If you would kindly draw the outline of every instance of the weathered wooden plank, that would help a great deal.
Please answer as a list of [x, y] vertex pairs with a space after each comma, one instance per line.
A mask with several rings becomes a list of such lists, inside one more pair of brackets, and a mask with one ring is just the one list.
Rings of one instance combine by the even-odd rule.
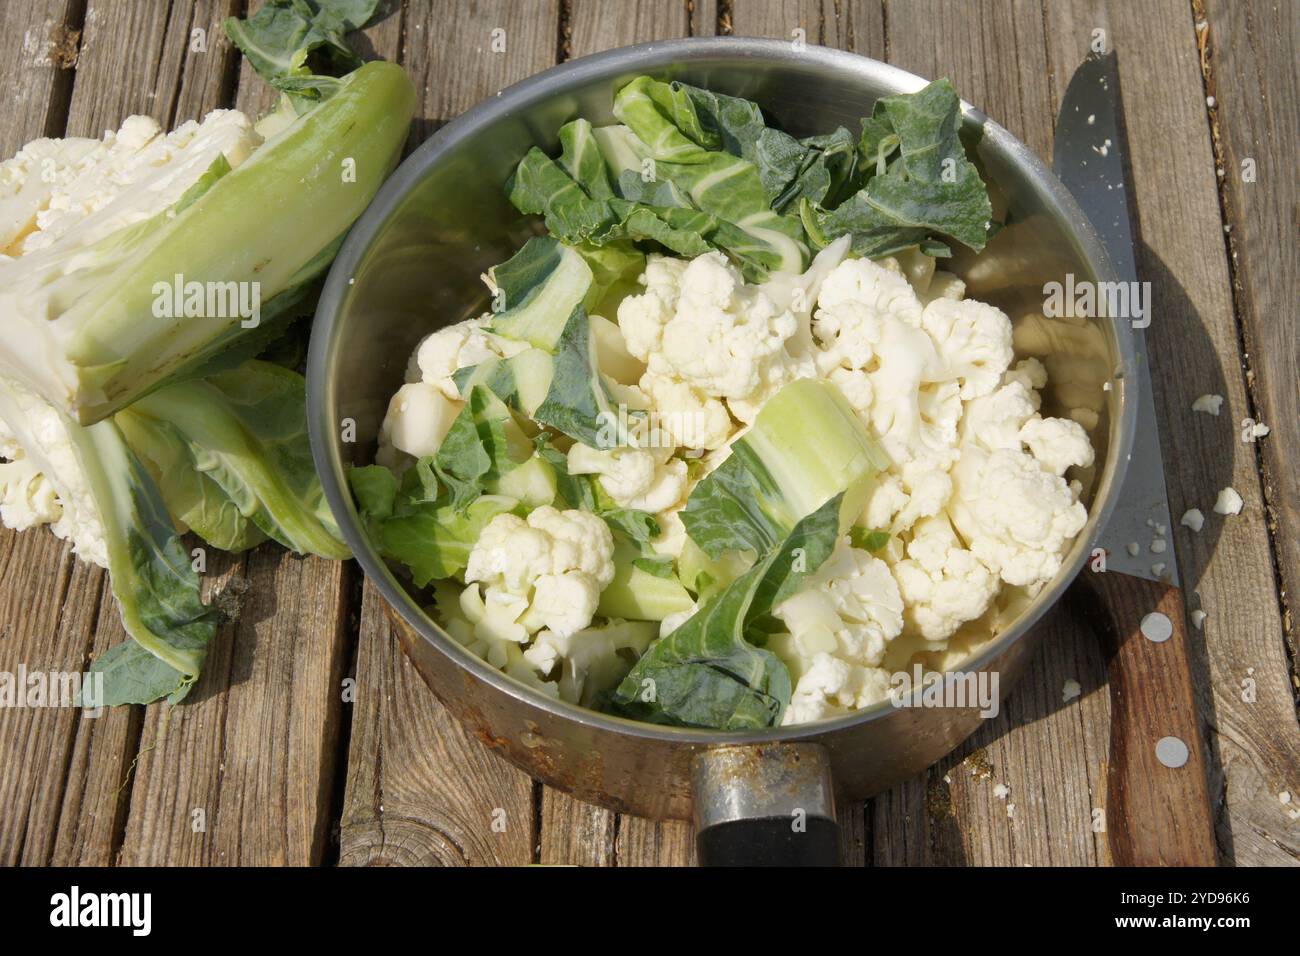
[[5, 120], [0, 126], [0, 157], [8, 158], [28, 141], [43, 136], [61, 136], [64, 131], [80, 40], [81, 23], [85, 6], [83, 0], [8, 0], [0, 11], [0, 34], [5, 55], [0, 63], [0, 80], [8, 93]]
[[712, 35], [717, 16], [704, 9], [689, 9], [687, 3], [673, 0], [632, 0], [619, 5], [617, 11], [599, 0], [574, 0], [570, 7], [566, 52], [573, 58], [604, 50], [649, 41], [697, 35]]
[[542, 785], [541, 790], [540, 830], [538, 835], [539, 863], [546, 864], [597, 866], [610, 866], [616, 863], [617, 815], [603, 808], [584, 802], [552, 788]]
[[[1100, 844], [1091, 828], [1092, 808], [1101, 806], [1105, 786], [1100, 786], [1110, 708], [1104, 692], [1064, 704], [1062, 690], [1067, 680], [1076, 680], [1086, 689], [1104, 684], [1105, 667], [1093, 634], [1070, 614], [1058, 610], [1039, 626], [1051, 632], [1043, 649], [998, 717], [988, 722], [949, 759], [868, 805], [874, 844], [872, 858], [877, 865], [928, 863], [1014, 865], [1080, 865], [1097, 863]], [[966, 3], [955, 0], [928, 0], [888, 7], [888, 61], [925, 77], [949, 76], [962, 97], [975, 104], [1045, 157], [1049, 156], [1055, 107], [1049, 90], [1041, 8], [1036, 2]]]
[[[1201, 711], [1208, 724], [1214, 789], [1222, 788], [1219, 835], [1221, 858], [1238, 864], [1293, 863], [1300, 859], [1300, 832], [1278, 799], [1279, 792], [1297, 793], [1300, 749], [1254, 446], [1240, 442], [1236, 425], [1249, 411], [1221, 221], [1213, 153], [1191, 8], [1176, 0], [1143, 0], [1130, 3], [1065, 3], [1045, 6], [1054, 94], [1059, 99], [1074, 65], [1082, 58], [1094, 28], [1103, 28], [1118, 53], [1140, 239], [1137, 271], [1151, 283], [1155, 318], [1147, 335], [1173, 515], [1197, 506], [1208, 518], [1199, 535], [1179, 526], [1171, 529], [1189, 605], [1208, 612], [1201, 645], [1196, 646]], [[1240, 516], [1222, 518], [1211, 510], [1218, 490], [1230, 484], [1246, 502]], [[1218, 418], [1191, 413], [1192, 401], [1203, 392], [1225, 396], [1225, 413]], [[1278, 389], [1295, 388], [1293, 379], [1278, 381]], [[1283, 156], [1295, 144], [1278, 144]]]
[[266, 545], [244, 558], [209, 556], [212, 591], [239, 577], [247, 587], [237, 619], [220, 629], [202, 679], [183, 706], [153, 705], [146, 710], [120, 859], [123, 864], [304, 865], [321, 862], [324, 852], [341, 704], [346, 604], [341, 598], [343, 567], [340, 563], [289, 557]]
[[464, 731], [433, 695], [400, 648], [388, 622], [381, 594], [367, 583], [362, 607], [346, 793], [340, 829], [341, 865], [447, 865], [526, 864], [534, 859], [534, 782]]
[[1300, 145], [1300, 116], [1294, 106], [1300, 97], [1294, 54], [1300, 39], [1300, 5], [1209, 1], [1195, 28], [1204, 48], [1207, 92], [1217, 103], [1211, 114], [1226, 213], [1238, 318], [1243, 328], [1247, 367], [1247, 393], [1256, 418], [1271, 427], [1271, 434], [1260, 442], [1257, 455], [1263, 462], [1265, 500], [1281, 578], [1285, 636], [1290, 645], [1293, 687], [1300, 689], [1293, 597], [1300, 585], [1300, 477], [1291, 458], [1300, 441], [1300, 339], [1294, 298], [1300, 283], [1300, 249], [1294, 241], [1300, 191], [1295, 174], [1295, 154]]
[[882, 60], [885, 50], [884, 5], [880, 0], [743, 0], [732, 5], [730, 23], [733, 35], [777, 38], [845, 49]]
[[[340, 839], [340, 862], [348, 866], [384, 862], [429, 862], [451, 864], [528, 863], [537, 851], [533, 781], [466, 734], [435, 698], [403, 654], [387, 622], [378, 590], [365, 586], [356, 666], [357, 700], [352, 709], [352, 726]], [[482, 3], [454, 9], [444, 2], [412, 2], [403, 9], [401, 61], [415, 82], [420, 104], [412, 143], [486, 96], [556, 62], [559, 31], [559, 3], [531, 0], [525, 3]], [[493, 52], [493, 29], [503, 30], [504, 51]]]
[[693, 866], [696, 862], [693, 830], [690, 824], [677, 821], [656, 822], [637, 817], [620, 816], [617, 838], [617, 858], [620, 866]]

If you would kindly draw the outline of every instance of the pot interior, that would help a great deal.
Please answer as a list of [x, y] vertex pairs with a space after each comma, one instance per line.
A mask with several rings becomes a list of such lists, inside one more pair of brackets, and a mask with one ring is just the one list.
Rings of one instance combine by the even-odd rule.
[[[619, 725], [628, 724], [545, 699], [470, 656], [421, 611], [419, 595], [411, 594], [371, 548], [358, 524], [344, 476], [346, 465], [371, 463], [380, 423], [392, 393], [402, 384], [409, 356], [420, 339], [434, 329], [479, 314], [489, 307], [480, 274], [509, 257], [540, 225], [513, 209], [503, 187], [529, 147], [558, 151], [557, 130], [567, 121], [582, 115], [597, 125], [612, 122], [612, 95], [624, 82], [641, 73], [677, 79], [757, 101], [769, 119], [796, 136], [826, 132], [841, 124], [856, 132], [878, 96], [919, 89], [925, 82], [902, 71], [850, 54], [810, 47], [798, 53], [781, 41], [700, 40], [653, 44], [577, 60], [513, 87], [448, 125], [406, 160], [353, 231], [331, 272], [314, 327], [309, 378], [313, 440], [327, 495], [354, 553], [394, 606], [426, 639], [484, 680], [540, 707]], [[994, 195], [995, 215], [1007, 223], [977, 258], [959, 253], [943, 267], [965, 278], [969, 296], [997, 305], [1013, 318], [1018, 357], [1037, 356], [1049, 369], [1043, 414], [1095, 414], [1096, 465], [1081, 477], [1091, 517], [1056, 581], [1036, 595], [1007, 594], [999, 620], [956, 641], [946, 664], [986, 646], [971, 664], [990, 657], [1032, 623], [1078, 571], [1113, 485], [1122, 395], [1120, 334], [1107, 320], [1048, 320], [1042, 314], [1045, 283], [1072, 274], [1079, 280], [1105, 279], [1109, 268], [1095, 236], [1063, 189], [1021, 143], [973, 109], [968, 111], [963, 135], [977, 141], [978, 161]], [[827, 723], [862, 720], [871, 711]]]

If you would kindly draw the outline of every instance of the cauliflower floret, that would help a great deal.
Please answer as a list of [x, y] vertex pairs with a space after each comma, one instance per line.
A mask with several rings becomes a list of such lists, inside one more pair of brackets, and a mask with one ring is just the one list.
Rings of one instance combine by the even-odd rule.
[[874, 529], [884, 529], [893, 526], [895, 515], [908, 505], [909, 497], [902, 484], [901, 478], [894, 474], [884, 473], [868, 494], [861, 520], [866, 527]]
[[921, 324], [922, 308], [914, 290], [905, 277], [867, 259], [849, 259], [833, 269], [822, 283], [817, 310], [814, 314], [813, 330], [822, 347], [838, 364], [857, 369], [866, 368], [875, 356], [883, 331], [884, 320], [889, 316], [916, 329]]
[[988, 608], [1000, 587], [998, 577], [982, 564], [973, 553], [963, 547], [946, 516], [938, 515], [920, 520], [914, 527], [912, 540], [907, 545], [907, 558], [896, 563], [892, 569], [905, 605], [906, 630], [930, 642], [945, 642], [962, 624], [980, 617]]
[[1062, 475], [1072, 466], [1088, 467], [1094, 460], [1094, 450], [1082, 425], [1075, 421], [1057, 418], [1043, 418], [1036, 416], [1026, 422], [1019, 432], [1019, 439], [1030, 448], [1033, 455], [1042, 465], [1055, 474]]
[[903, 465], [900, 471], [901, 482], [907, 493], [906, 503], [894, 517], [890, 525], [881, 527], [888, 527], [896, 534], [911, 528], [919, 519], [938, 514], [945, 506], [952, 494], [953, 484], [949, 474], [916, 462], [910, 462]]
[[961, 382], [961, 399], [968, 400], [987, 394], [997, 387], [1013, 358], [1011, 321], [1001, 310], [974, 300], [958, 300], [938, 298], [925, 307], [921, 319], [922, 326], [934, 341], [951, 377]]
[[[497, 638], [521, 642], [543, 626], [564, 637], [590, 625], [601, 593], [614, 576], [612, 535], [604, 521], [592, 513], [576, 510], [560, 511], [548, 505], [534, 510], [526, 520], [512, 514], [497, 515], [482, 531], [468, 558], [465, 576], [467, 594], [478, 591], [477, 583], [482, 583], [484, 612], [476, 626], [484, 626]], [[462, 597], [462, 608], [465, 601], [474, 602], [474, 597]]]
[[918, 297], [924, 307], [941, 298], [956, 300], [964, 300], [966, 288], [964, 281], [952, 273], [940, 270], [935, 270], [925, 290], [918, 289]]
[[1060, 570], [1063, 550], [1085, 525], [1088, 511], [1076, 499], [1077, 492], [1061, 477], [1043, 468], [1037, 460], [1020, 450], [1000, 449], [990, 452], [975, 445], [967, 445], [953, 472], [955, 491], [949, 510], [955, 527], [978, 558], [1010, 585], [1032, 585], [1046, 582]]
[[532, 511], [527, 520], [528, 526], [544, 531], [552, 540], [552, 550], [555, 574], [570, 569], [579, 570], [591, 576], [603, 591], [615, 575], [612, 555], [613, 545], [611, 533], [605, 522], [597, 515], [581, 510], [558, 510], [548, 505]]
[[581, 571], [568, 571], [560, 574], [545, 574], [536, 579], [530, 612], [533, 617], [556, 635], [569, 635], [575, 633], [591, 623], [597, 608], [601, 587], [592, 576]]
[[62, 507], [53, 486], [31, 461], [18, 449], [7, 451], [0, 447], [0, 456], [11, 460], [0, 463], [0, 522], [10, 529], [22, 531], [41, 524], [56, 524], [62, 518]]
[[652, 258], [642, 279], [648, 291], [627, 298], [619, 305], [619, 323], [630, 353], [648, 364], [640, 385], [654, 399], [656, 390], [666, 391], [664, 382], [688, 386], [696, 395], [673, 394], [674, 406], [711, 399], [727, 403], [738, 419], [750, 421], [766, 398], [797, 374], [815, 374], [810, 361], [794, 358], [785, 346], [799, 331], [799, 321], [790, 308], [779, 308], [760, 286], [746, 285], [739, 271], [721, 253], [711, 252], [687, 261]]
[[483, 315], [437, 330], [425, 337], [417, 347], [407, 371], [407, 382], [421, 381], [438, 389], [451, 401], [463, 399], [453, 377], [458, 370], [500, 357], [508, 358], [526, 349], [527, 343], [508, 339], [490, 332], [486, 327], [491, 315]]
[[957, 425], [961, 417], [962, 407], [958, 382], [944, 382], [943, 366], [931, 340], [925, 332], [890, 316], [882, 318], [875, 369], [869, 373], [872, 401], [868, 410], [855, 406], [876, 435], [892, 460], [899, 465], [914, 460], [926, 462], [932, 468], [945, 471], [956, 458]]
[[465, 578], [467, 582], [483, 581], [496, 588], [515, 594], [526, 594], [537, 578], [554, 570], [551, 535], [529, 521], [512, 514], [503, 514], [495, 517], [484, 527], [468, 558]]
[[888, 697], [890, 686], [890, 675], [882, 668], [855, 667], [824, 652], [815, 655], [797, 675], [790, 702], [783, 715], [782, 724], [787, 726], [819, 720], [867, 707]]
[[[903, 629], [903, 603], [898, 587], [886, 563], [841, 541], [834, 552], [810, 579], [805, 587], [773, 610], [775, 615], [784, 623], [790, 634], [772, 642], [772, 649], [786, 661], [796, 679], [795, 695], [801, 702], [790, 706], [798, 714], [834, 707], [844, 710], [868, 706], [884, 696], [876, 693], [880, 682], [876, 676], [888, 645]], [[797, 722], [799, 718], [787, 712], [786, 723]]]
[[732, 437], [735, 427], [725, 406], [719, 399], [706, 396], [685, 382], [647, 372], [639, 385], [650, 398], [655, 410], [655, 419], [661, 431], [669, 435], [677, 447], [712, 450], [725, 446]]
[[648, 362], [649, 356], [660, 349], [664, 328], [676, 312], [682, 279], [688, 260], [652, 254], [647, 259], [645, 272], [639, 280], [646, 288], [646, 293], [626, 297], [618, 308], [618, 325], [623, 334], [627, 349], [632, 356], [643, 362]]
[[655, 513], [669, 510], [683, 498], [687, 484], [687, 462], [670, 457], [675, 449], [669, 447], [621, 448], [604, 451], [575, 442], [568, 454], [567, 468], [571, 474], [597, 474], [603, 489], [619, 507]]
[[1014, 367], [1008, 369], [1003, 377], [1003, 384], [1009, 384], [1016, 381], [1020, 382], [1025, 388], [1034, 392], [1035, 409], [1039, 408], [1038, 397], [1035, 390], [1040, 390], [1046, 386], [1048, 378], [1046, 369], [1040, 360], [1032, 356], [1016, 363]]
[[1004, 449], [1020, 450], [1022, 446], [1021, 432], [1028, 421], [1037, 415], [1038, 395], [1028, 388], [1020, 378], [1016, 378], [991, 393], [968, 403], [960, 426], [961, 440], [964, 445], [975, 444], [989, 451]]

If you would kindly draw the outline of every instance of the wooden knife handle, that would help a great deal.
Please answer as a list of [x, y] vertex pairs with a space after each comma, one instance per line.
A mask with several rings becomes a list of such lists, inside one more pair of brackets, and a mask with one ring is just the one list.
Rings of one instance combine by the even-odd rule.
[[1190, 668], [1189, 645], [1182, 592], [1176, 587], [1114, 572], [1084, 573], [1109, 618], [1100, 629], [1108, 660], [1108, 674], [1112, 708], [1106, 830], [1115, 866], [1215, 866], [1217, 859], [1213, 805], [1208, 787], [1205, 757]]

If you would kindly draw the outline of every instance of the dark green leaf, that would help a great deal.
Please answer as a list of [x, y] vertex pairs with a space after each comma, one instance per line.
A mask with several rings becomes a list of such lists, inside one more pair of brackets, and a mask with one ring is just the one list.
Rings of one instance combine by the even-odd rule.
[[837, 540], [842, 495], [837, 495], [799, 522], [784, 541], [672, 633], [651, 646], [616, 690], [611, 705], [617, 712], [651, 722], [728, 730], [754, 730], [778, 725], [792, 692], [789, 672], [777, 656], [752, 643], [762, 632], [756, 627], [774, 607], [793, 593], [829, 556]]
[[346, 41], [346, 33], [364, 27], [376, 13], [380, 0], [267, 0], [256, 12], [245, 19], [230, 17], [223, 22], [226, 32], [264, 81], [291, 96], [299, 113], [335, 92], [338, 86], [337, 76], [357, 68], [363, 62]]
[[853, 236], [852, 249], [859, 256], [877, 258], [924, 242], [933, 234], [951, 237], [978, 252], [986, 243], [992, 209], [985, 184], [968, 156], [960, 135], [962, 118], [959, 99], [948, 80], [937, 80], [915, 94], [892, 95], [879, 101], [870, 119], [864, 121], [858, 151], [864, 185], [848, 199], [830, 211], [808, 196], [801, 197], [800, 215], [809, 235], [819, 246], [848, 233]]

